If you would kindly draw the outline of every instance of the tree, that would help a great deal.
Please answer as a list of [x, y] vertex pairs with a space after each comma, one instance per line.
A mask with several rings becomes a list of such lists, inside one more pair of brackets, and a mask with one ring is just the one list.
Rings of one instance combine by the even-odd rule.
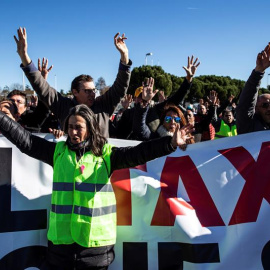
[[7, 89], [3, 89], [1, 93], [2, 96], [6, 97], [9, 93], [10, 91]]
[[[218, 96], [221, 102], [224, 102], [232, 95], [236, 97], [236, 100], [244, 86], [245, 81], [240, 80], [236, 79], [232, 79], [228, 76], [202, 75], [193, 79], [192, 85], [190, 91], [186, 97], [186, 101], [193, 103], [197, 101], [201, 98], [206, 99], [209, 94], [210, 90], [215, 90], [218, 94]], [[142, 85], [142, 83], [146, 78], [153, 77], [155, 80], [155, 84], [154, 89], [164, 90], [166, 96], [173, 95], [179, 88], [184, 81], [184, 77], [180, 77], [167, 73], [159, 66], [148, 66], [144, 66], [136, 67], [132, 70], [130, 84], [127, 93], [133, 95], [136, 89], [137, 88]], [[263, 88], [261, 92], [265, 92], [268, 90]]]
[[97, 80], [96, 85], [95, 84], [96, 89], [102, 92], [102, 90], [106, 87], [106, 83], [104, 78], [103, 77], [99, 77]]
[[31, 91], [31, 87], [27, 84], [25, 85], [25, 89], [30, 89]]
[[[159, 66], [148, 66], [145, 65], [140, 67], [136, 67], [132, 70], [131, 77], [131, 78], [128, 90], [128, 94], [134, 95], [135, 90], [142, 85], [142, 81], [143, 83], [147, 77], [148, 78], [152, 77], [155, 79], [154, 90], [157, 89], [164, 91], [166, 96], [170, 95], [172, 91], [172, 83], [171, 79], [170, 74], [164, 72], [164, 70]], [[157, 94], [155, 98], [157, 99]]]
[[10, 89], [11, 91], [16, 89], [17, 90], [21, 90], [22, 92], [23, 88], [23, 85], [22, 85], [18, 83], [13, 83], [10, 87]]
[[60, 92], [61, 95], [65, 95], [65, 93], [63, 89], [61, 89]]
[[5, 90], [9, 91], [9, 87], [7, 86], [8, 85], [4, 86], [3, 90]]

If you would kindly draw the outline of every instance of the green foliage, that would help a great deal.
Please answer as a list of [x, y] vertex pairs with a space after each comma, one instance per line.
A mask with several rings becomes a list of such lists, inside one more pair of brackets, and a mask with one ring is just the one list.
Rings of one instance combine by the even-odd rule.
[[[201, 98], [206, 99], [212, 89], [213, 90], [217, 91], [220, 101], [222, 102], [228, 99], [228, 97], [232, 95], [236, 97], [239, 95], [244, 86], [245, 82], [241, 80], [232, 79], [228, 76], [203, 75], [194, 78], [191, 89], [185, 100], [193, 103], [197, 101]], [[184, 77], [180, 77], [167, 73], [159, 66], [144, 66], [139, 67], [135, 67], [132, 71], [130, 85], [128, 89], [128, 93], [133, 95], [137, 87], [141, 86], [143, 81], [147, 78], [152, 77], [155, 79], [155, 88], [165, 91], [165, 95], [168, 96], [174, 94], [179, 88], [184, 81]], [[270, 90], [264, 89], [263, 91], [270, 91]]]
[[163, 90], [165, 93], [165, 95], [170, 95], [172, 91], [172, 83], [170, 74], [164, 72], [164, 70], [159, 66], [145, 66], [145, 65], [140, 67], [136, 67], [132, 70], [130, 84], [128, 90], [128, 94], [134, 95], [136, 88], [140, 87], [147, 77], [148, 78], [152, 77], [155, 79], [155, 83], [154, 88], [155, 89]]
[[270, 88], [269, 85], [267, 89], [265, 88], [260, 88], [259, 91], [259, 95], [264, 94], [269, 94], [270, 92]]

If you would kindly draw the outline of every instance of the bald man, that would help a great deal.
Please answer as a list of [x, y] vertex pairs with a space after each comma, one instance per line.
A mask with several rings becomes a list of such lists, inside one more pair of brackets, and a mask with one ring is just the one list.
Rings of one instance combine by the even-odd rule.
[[241, 94], [239, 99], [239, 103], [236, 109], [236, 116], [237, 130], [238, 134], [242, 134], [252, 132], [266, 130], [270, 130], [270, 94], [263, 94], [258, 97], [258, 92], [260, 87], [261, 79], [263, 78], [265, 71], [270, 65], [270, 45], [268, 44], [262, 52], [258, 54], [256, 62], [256, 67], [252, 72]]

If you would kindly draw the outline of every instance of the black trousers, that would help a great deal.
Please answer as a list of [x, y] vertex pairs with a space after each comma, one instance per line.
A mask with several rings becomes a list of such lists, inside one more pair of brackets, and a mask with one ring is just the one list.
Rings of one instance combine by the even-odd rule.
[[106, 270], [113, 261], [115, 257], [114, 249], [114, 245], [99, 247], [86, 248], [79, 245], [75, 243], [68, 245], [54, 245], [52, 242], [48, 241], [48, 249], [46, 257], [46, 262], [42, 265], [41, 270]]

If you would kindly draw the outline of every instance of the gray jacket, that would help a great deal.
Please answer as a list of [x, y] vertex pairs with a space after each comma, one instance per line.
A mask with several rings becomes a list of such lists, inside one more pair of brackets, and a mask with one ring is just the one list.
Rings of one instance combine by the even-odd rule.
[[260, 86], [261, 80], [263, 77], [264, 73], [258, 72], [253, 70], [242, 91], [239, 100], [236, 110], [236, 118], [237, 130], [238, 134], [242, 134], [251, 132], [267, 130], [270, 128], [263, 120], [259, 115], [255, 113], [255, 109], [257, 101], [258, 93]]
[[[97, 119], [101, 129], [102, 134], [106, 137], [109, 137], [109, 118], [113, 113], [117, 105], [124, 96], [128, 88], [131, 74], [130, 69], [131, 63], [133, 62], [129, 61], [128, 65], [123, 65], [120, 61], [119, 70], [115, 81], [108, 91], [95, 99], [94, 104], [90, 107], [97, 116]], [[21, 65], [23, 70], [34, 90], [37, 94], [39, 99], [44, 102], [60, 121], [61, 127], [62, 129], [64, 124], [65, 119], [68, 114], [70, 109], [78, 104], [75, 98], [71, 99], [63, 96], [48, 84], [48, 83], [42, 76], [38, 69], [34, 65], [32, 61], [28, 66], [24, 67]]]

